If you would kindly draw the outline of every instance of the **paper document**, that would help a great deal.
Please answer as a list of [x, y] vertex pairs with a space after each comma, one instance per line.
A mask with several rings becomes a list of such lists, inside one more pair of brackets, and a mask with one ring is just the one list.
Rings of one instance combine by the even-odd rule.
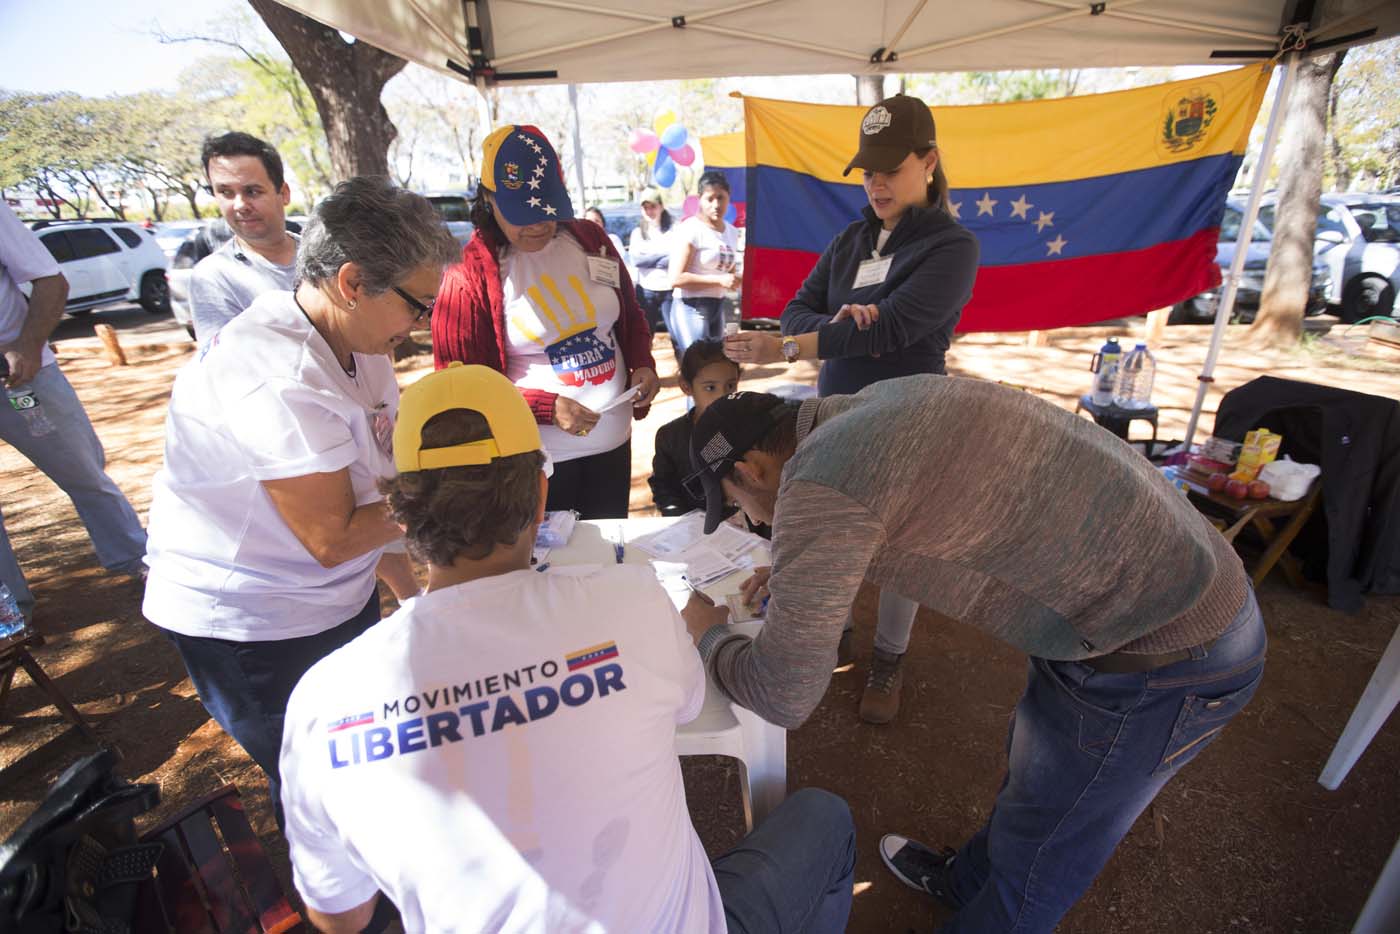
[[629, 403], [640, 395], [641, 390], [641, 386], [633, 386], [618, 396], [594, 410], [601, 414], [625, 403]]
[[742, 594], [728, 594], [726, 601], [731, 614], [730, 623], [737, 623], [747, 622], [765, 619], [757, 607], [750, 607], [744, 603]]
[[697, 586], [703, 586], [734, 573], [754, 567], [751, 554], [762, 542], [761, 538], [724, 523], [710, 536], [703, 535], [704, 514], [697, 511], [687, 515], [668, 528], [633, 540], [631, 544], [653, 556], [653, 563], [664, 583], [667, 573], [663, 568], [683, 567], [689, 580]]

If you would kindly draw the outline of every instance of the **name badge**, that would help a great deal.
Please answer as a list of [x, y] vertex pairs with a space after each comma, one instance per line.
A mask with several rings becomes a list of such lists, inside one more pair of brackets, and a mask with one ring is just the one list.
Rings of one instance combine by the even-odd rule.
[[894, 256], [886, 256], [881, 258], [872, 258], [860, 263], [852, 287], [857, 289], [883, 283], [887, 277]]
[[590, 279], [594, 282], [616, 288], [620, 286], [620, 279], [619, 262], [607, 257], [589, 256], [587, 259]]

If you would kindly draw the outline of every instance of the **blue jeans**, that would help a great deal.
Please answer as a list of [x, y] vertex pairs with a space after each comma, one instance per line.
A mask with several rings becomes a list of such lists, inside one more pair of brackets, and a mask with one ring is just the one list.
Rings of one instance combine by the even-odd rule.
[[790, 796], [734, 848], [711, 863], [725, 909], [729, 934], [772, 934], [844, 932], [851, 905], [855, 855], [855, 829], [848, 806], [842, 798], [820, 789], [805, 788]]
[[723, 336], [723, 300], [719, 298], [674, 298], [668, 307], [663, 309], [669, 334], [676, 348], [678, 360], [692, 343], [700, 339], [721, 340]]
[[1014, 713], [1009, 739], [1009, 770], [987, 824], [962, 847], [952, 867], [953, 896], [964, 905], [942, 932], [1051, 932], [1064, 913], [1083, 895], [1139, 815], [1180, 768], [1196, 756], [1251, 699], [1262, 677], [1267, 640], [1263, 623], [1252, 589], [1236, 619], [1213, 644], [1192, 651], [1194, 657], [1143, 673], [1105, 675], [1081, 663], [1031, 659], [1028, 686]]
[[257, 642], [245, 642], [193, 636], [165, 631], [178, 650], [205, 709], [267, 774], [274, 812], [279, 828], [283, 825], [280, 791], [279, 760], [286, 707], [291, 693], [304, 673], [318, 661], [366, 631], [380, 619], [379, 597], [376, 589], [362, 610], [348, 621], [312, 636]]
[[[56, 428], [50, 434], [32, 437], [24, 419], [0, 394], [0, 437], [21, 453], [67, 494], [86, 528], [100, 563], [109, 570], [136, 571], [146, 549], [146, 534], [134, 509], [105, 472], [105, 452], [76, 394], [56, 363], [42, 367], [27, 387], [32, 388], [42, 411]], [[27, 614], [33, 607], [33, 597], [17, 563], [0, 514], [0, 576]]]

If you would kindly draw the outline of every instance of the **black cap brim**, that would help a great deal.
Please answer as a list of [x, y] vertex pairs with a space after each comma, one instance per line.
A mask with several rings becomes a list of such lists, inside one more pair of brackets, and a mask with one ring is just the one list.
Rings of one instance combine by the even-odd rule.
[[860, 149], [848, 164], [842, 174], [846, 176], [854, 169], [858, 168], [869, 171], [887, 173], [895, 171], [914, 150], [903, 147], [888, 147], [866, 146]]
[[700, 476], [705, 493], [706, 505], [704, 531], [706, 535], [713, 533], [726, 517], [726, 506], [725, 497], [720, 479], [707, 472]]

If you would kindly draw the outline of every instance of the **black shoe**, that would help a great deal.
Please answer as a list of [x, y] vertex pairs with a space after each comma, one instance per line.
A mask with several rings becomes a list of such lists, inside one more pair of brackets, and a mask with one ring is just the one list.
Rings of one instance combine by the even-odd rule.
[[955, 851], [945, 848], [938, 853], [917, 842], [896, 834], [887, 834], [880, 841], [879, 849], [882, 860], [888, 869], [908, 887], [932, 896], [953, 911], [959, 910], [962, 906], [953, 894], [951, 883], [951, 869], [956, 856]]

